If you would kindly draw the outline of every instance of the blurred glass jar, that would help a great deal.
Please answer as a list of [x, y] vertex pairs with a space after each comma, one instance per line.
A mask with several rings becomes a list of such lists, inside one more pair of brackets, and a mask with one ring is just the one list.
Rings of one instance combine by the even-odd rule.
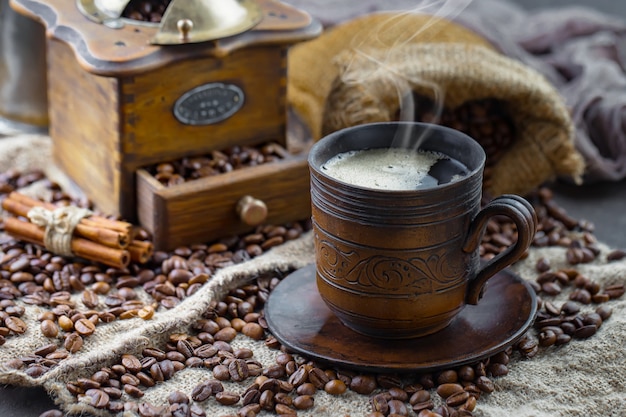
[[48, 125], [47, 88], [46, 76], [45, 31], [41, 24], [19, 14], [10, 7], [9, 0], [0, 0], [0, 117], [22, 124], [43, 128]]

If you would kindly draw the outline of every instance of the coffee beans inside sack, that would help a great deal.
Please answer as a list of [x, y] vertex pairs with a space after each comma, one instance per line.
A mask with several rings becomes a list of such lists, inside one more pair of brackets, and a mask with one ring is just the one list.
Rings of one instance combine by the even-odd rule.
[[[261, 226], [253, 233], [154, 254], [150, 262], [142, 266], [132, 263], [122, 270], [52, 254], [39, 247], [2, 236], [0, 333], [3, 382], [26, 385], [43, 385], [57, 396], [66, 411], [77, 413], [86, 411], [145, 416], [255, 416], [263, 412], [272, 415], [321, 415], [340, 406], [357, 407], [367, 416], [472, 416], [480, 410], [481, 399], [497, 394], [498, 378], [509, 374], [512, 361], [537, 360], [543, 353], [573, 342], [587, 343], [602, 334], [602, 325], [611, 319], [613, 301], [623, 298], [624, 280], [602, 284], [594, 276], [577, 272], [580, 265], [621, 262], [626, 253], [620, 250], [604, 251], [593, 234], [593, 224], [572, 218], [553, 201], [550, 189], [542, 188], [528, 196], [539, 216], [539, 228], [531, 250], [563, 248], [562, 257], [539, 257], [533, 263], [534, 276], [527, 276], [539, 298], [539, 311], [533, 327], [520, 341], [483, 361], [432, 373], [373, 374], [338, 368], [289, 352], [270, 334], [262, 310], [273, 289], [292, 271], [307, 264], [312, 259], [298, 255], [299, 262], [265, 261], [262, 255], [273, 247], [285, 260], [298, 244], [312, 252], [306, 241], [309, 225], [306, 221], [284, 225]], [[38, 173], [10, 172], [2, 173], [0, 186], [4, 194], [42, 180], [56, 203], [90, 205], [86, 202], [74, 200]], [[489, 222], [481, 247], [481, 256], [488, 260], [517, 238], [514, 225], [505, 219], [497, 219]], [[229, 281], [221, 273], [236, 268]], [[61, 415], [59, 410], [49, 410], [45, 416]]]

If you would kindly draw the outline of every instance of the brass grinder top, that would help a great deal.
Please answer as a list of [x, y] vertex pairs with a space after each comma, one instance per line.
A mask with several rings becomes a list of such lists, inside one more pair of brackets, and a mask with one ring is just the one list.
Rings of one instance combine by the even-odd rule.
[[172, 45], [203, 42], [219, 39], [240, 34], [256, 26], [263, 19], [263, 13], [258, 3], [254, 0], [172, 0], [167, 6], [160, 22], [145, 22], [122, 17], [131, 0], [76, 0], [78, 8], [86, 17], [95, 22], [100, 23], [110, 28], [118, 29], [128, 25], [153, 26], [158, 28], [156, 34], [150, 39], [150, 43], [157, 45]]

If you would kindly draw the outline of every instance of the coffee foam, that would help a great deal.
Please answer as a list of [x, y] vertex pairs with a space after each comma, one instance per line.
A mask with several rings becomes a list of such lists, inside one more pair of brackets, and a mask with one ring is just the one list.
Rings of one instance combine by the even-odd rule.
[[322, 165], [322, 170], [330, 176], [338, 180], [354, 185], [369, 188], [388, 190], [413, 190], [417, 188], [437, 184], [426, 184], [434, 180], [427, 175], [432, 166], [445, 156], [433, 152], [418, 150], [418, 151], [400, 148], [382, 149], [373, 149], [350, 151], [338, 154]]

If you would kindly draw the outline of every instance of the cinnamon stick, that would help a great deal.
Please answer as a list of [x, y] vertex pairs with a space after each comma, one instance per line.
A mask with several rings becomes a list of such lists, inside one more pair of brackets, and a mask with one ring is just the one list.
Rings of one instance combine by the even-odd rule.
[[[132, 233], [133, 225], [130, 223], [122, 221], [109, 219], [108, 218], [96, 215], [91, 215], [87, 220], [92, 223], [88, 225], [94, 226], [95, 222], [98, 226], [122, 232]], [[40, 206], [50, 210], [53, 210], [57, 208], [54, 204], [41, 201], [32, 198], [15, 191], [9, 194], [7, 198], [29, 207]]]
[[79, 223], [76, 227], [75, 230], [76, 235], [112, 248], [124, 249], [128, 247], [130, 242], [128, 234], [109, 229], [94, 227]]
[[[106, 228], [99, 223], [89, 221], [89, 219], [81, 219], [74, 232], [76, 235], [109, 247], [121, 249], [128, 247], [130, 240], [129, 233]], [[11, 197], [16, 193], [11, 193], [2, 203], [3, 209], [15, 215], [26, 218], [31, 208], [35, 206], [22, 203], [27, 199], [32, 200], [25, 196], [26, 199], [22, 198], [16, 199]], [[54, 210], [56, 206], [42, 202], [41, 206], [47, 209]]]
[[145, 263], [149, 261], [153, 253], [153, 243], [146, 241], [134, 240], [128, 245], [128, 249], [132, 261], [140, 263]]
[[[129, 251], [125, 250], [111, 248], [80, 237], [73, 237], [71, 241], [71, 251], [75, 256], [102, 263], [117, 268], [122, 269], [129, 265], [130, 259]], [[44, 230], [36, 225], [29, 222], [20, 220], [12, 217], [6, 217], [3, 219], [5, 231], [18, 239], [42, 246], [44, 246]]]

